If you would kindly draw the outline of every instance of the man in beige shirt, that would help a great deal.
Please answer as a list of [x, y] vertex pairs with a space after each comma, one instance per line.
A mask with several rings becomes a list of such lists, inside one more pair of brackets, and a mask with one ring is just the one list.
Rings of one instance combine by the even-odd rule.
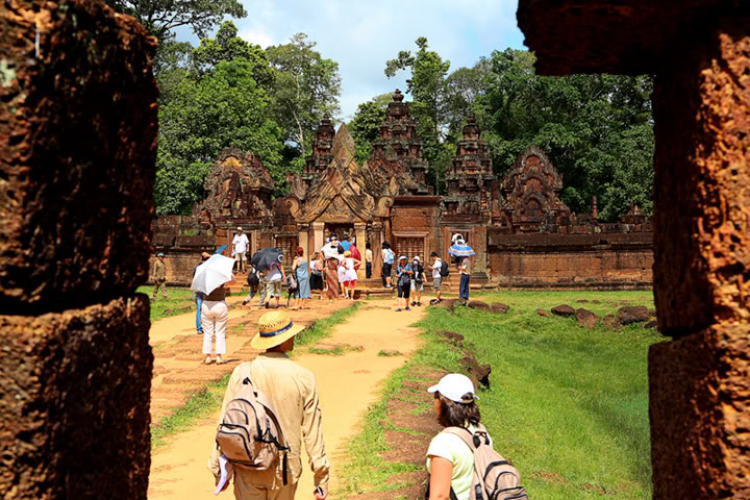
[[[314, 476], [314, 484], [322, 489], [323, 495], [312, 492], [303, 492], [303, 497], [321, 500], [327, 496], [330, 464], [327, 459], [322, 431], [322, 417], [314, 374], [290, 359], [287, 353], [293, 351], [295, 335], [305, 328], [293, 323], [285, 312], [275, 311], [263, 315], [259, 321], [259, 332], [251, 343], [253, 348], [265, 351], [252, 361], [240, 364], [232, 373], [225, 395], [222, 408], [222, 416], [228, 403], [235, 397], [245, 377], [250, 377], [255, 387], [269, 399], [280, 422], [284, 438], [291, 449], [288, 456], [289, 474], [286, 486], [284, 482], [282, 459], [275, 470], [259, 472], [234, 467], [234, 493], [237, 500], [294, 500], [298, 481], [302, 473], [301, 446], [303, 439], [309, 458], [309, 464]], [[209, 468], [218, 481], [220, 452], [215, 445], [209, 460]]]

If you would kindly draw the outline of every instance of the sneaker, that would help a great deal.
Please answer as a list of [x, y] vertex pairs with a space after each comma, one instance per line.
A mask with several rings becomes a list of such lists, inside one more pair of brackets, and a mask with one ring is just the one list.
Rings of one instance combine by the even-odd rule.
[[249, 301], [245, 300], [242, 302], [242, 306], [245, 306], [248, 302]]
[[202, 364], [207, 365], [211, 364], [213, 362], [213, 358], [210, 357], [212, 356], [208, 356], [203, 360]]
[[409, 311], [412, 309], [408, 306], [406, 306], [405, 310], [408, 311]]
[[[397, 308], [396, 307], [395, 312], [401, 312], [402, 310], [401, 308]], [[408, 310], [408, 307], [407, 308]]]
[[411, 301], [411, 306], [415, 306], [417, 303], [413, 301], [412, 303]]
[[417, 302], [417, 304], [415, 304], [419, 307], [421, 307], [422, 306], [421, 302]]
[[197, 329], [196, 334], [201, 335], [203, 335], [203, 331], [202, 330], [198, 330]]
[[226, 363], [227, 362], [220, 357], [222, 356], [217, 356], [216, 359], [216, 363], [217, 365], [221, 365]]

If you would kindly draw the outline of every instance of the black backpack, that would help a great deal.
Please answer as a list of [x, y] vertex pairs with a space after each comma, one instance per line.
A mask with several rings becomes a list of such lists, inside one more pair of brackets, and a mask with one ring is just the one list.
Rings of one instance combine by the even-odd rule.
[[253, 271], [248, 274], [247, 278], [247, 282], [248, 286], [252, 287], [256, 287], [258, 286], [260, 282], [257, 273]]
[[441, 277], [448, 277], [450, 274], [450, 268], [447, 262], [443, 260], [441, 263], [440, 273]]

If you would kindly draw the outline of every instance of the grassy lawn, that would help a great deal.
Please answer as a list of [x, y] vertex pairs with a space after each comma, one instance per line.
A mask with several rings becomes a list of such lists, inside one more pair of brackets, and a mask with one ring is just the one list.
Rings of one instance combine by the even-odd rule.
[[[509, 314], [499, 315], [458, 307], [454, 316], [443, 308], [431, 308], [421, 324], [427, 344], [411, 359], [408, 367], [394, 374], [387, 385], [383, 402], [370, 409], [361, 432], [351, 444], [350, 467], [344, 468], [348, 483], [366, 483], [374, 489], [386, 489], [385, 480], [395, 467], [373, 456], [386, 448], [382, 427], [384, 402], [403, 382], [405, 370], [414, 365], [456, 372], [461, 354], [454, 351], [437, 334], [444, 329], [463, 334], [480, 362], [492, 364], [491, 389], [480, 393], [482, 419], [493, 437], [496, 449], [514, 462], [521, 472], [530, 497], [548, 500], [608, 498], [617, 499], [651, 499], [650, 446], [648, 412], [647, 353], [650, 345], [664, 339], [657, 332], [633, 326], [610, 330], [603, 326], [589, 330], [578, 326], [574, 319], [539, 316], [536, 311], [565, 303], [575, 307], [584, 307], [601, 315], [613, 313], [623, 305], [643, 305], [653, 308], [651, 292], [520, 292], [516, 291], [472, 296], [487, 302], [502, 302], [512, 306]], [[600, 303], [577, 303], [581, 299]], [[432, 402], [425, 394], [425, 404]]]
[[[192, 311], [195, 312], [194, 292], [186, 288], [167, 287], [167, 291], [169, 299], [165, 300], [161, 295], [155, 300], [151, 301], [150, 319], [152, 323], [167, 317]], [[153, 286], [142, 286], [137, 288], [137, 292], [145, 294], [151, 298], [153, 291]]]

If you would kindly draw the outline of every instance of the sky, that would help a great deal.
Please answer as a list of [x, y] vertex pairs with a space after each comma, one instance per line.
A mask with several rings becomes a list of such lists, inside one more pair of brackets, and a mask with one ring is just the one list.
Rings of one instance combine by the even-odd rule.
[[381, 94], [393, 92], [397, 87], [405, 92], [407, 74], [402, 71], [390, 80], [384, 74], [386, 60], [395, 58], [400, 50], [416, 51], [415, 40], [422, 35], [428, 38], [430, 48], [451, 62], [451, 70], [473, 65], [481, 56], [489, 56], [493, 50], [503, 50], [509, 47], [523, 49], [523, 36], [516, 23], [517, 0], [241, 0], [248, 14], [246, 18], [233, 20], [242, 38], [265, 47], [286, 43], [293, 34], [301, 32], [308, 34], [308, 40], [318, 43], [316, 49], [325, 57], [338, 62], [342, 83], [340, 119], [348, 121], [356, 111], [357, 105]]

